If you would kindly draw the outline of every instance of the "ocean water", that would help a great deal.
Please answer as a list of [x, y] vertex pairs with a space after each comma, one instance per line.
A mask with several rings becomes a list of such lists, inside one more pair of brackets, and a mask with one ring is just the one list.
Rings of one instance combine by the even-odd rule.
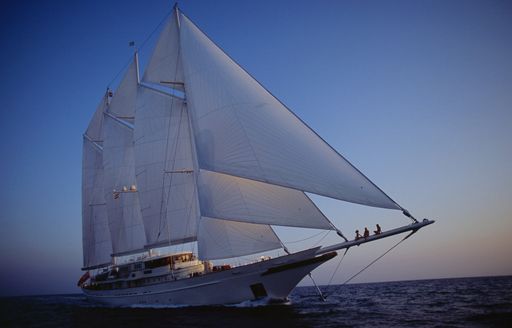
[[462, 278], [346, 285], [342, 286], [331, 286], [327, 291], [328, 296], [326, 303], [321, 301], [312, 287], [298, 287], [291, 293], [289, 302], [282, 304], [268, 304], [263, 301], [251, 302], [227, 306], [187, 307], [151, 307], [109, 308], [90, 303], [82, 294], [16, 297], [0, 299], [0, 327], [221, 327], [370, 327], [512, 327], [512, 276], [502, 277]]

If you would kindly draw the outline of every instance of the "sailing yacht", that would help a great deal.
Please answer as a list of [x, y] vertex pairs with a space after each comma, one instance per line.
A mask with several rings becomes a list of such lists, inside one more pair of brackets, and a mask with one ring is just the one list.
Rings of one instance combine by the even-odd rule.
[[[435, 221], [425, 220], [419, 222], [405, 209], [393, 200], [334, 149], [208, 38], [194, 23], [175, 6], [164, 25], [142, 76], [140, 76], [137, 51], [115, 93], [108, 89], [95, 112], [83, 137], [82, 214], [84, 274], [78, 283], [85, 295], [95, 301], [116, 306], [139, 304], [203, 305], [236, 303], [258, 299], [285, 300], [294, 287], [315, 268], [336, 256], [338, 251], [405, 232], [414, 232]], [[357, 240], [348, 240], [311, 200], [305, 192], [362, 205], [402, 211], [413, 223]], [[274, 231], [274, 226], [322, 229], [335, 231], [340, 237], [340, 243], [312, 248], [290, 253]], [[283, 255], [272, 258], [267, 256], [235, 266], [214, 265], [212, 261], [259, 254], [278, 249], [284, 250]], [[191, 251], [176, 251], [178, 245], [194, 245]]]

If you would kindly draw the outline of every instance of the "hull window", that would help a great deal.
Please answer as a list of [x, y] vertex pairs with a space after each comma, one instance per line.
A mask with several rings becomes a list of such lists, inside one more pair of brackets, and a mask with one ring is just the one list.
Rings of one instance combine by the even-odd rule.
[[260, 298], [268, 296], [265, 288], [262, 283], [258, 283], [250, 286], [255, 298]]

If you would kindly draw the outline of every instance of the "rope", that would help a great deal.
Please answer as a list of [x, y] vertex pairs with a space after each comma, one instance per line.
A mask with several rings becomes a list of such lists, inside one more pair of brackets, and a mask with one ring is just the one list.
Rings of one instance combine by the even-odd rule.
[[[342, 257], [341, 257], [339, 262], [335, 270], [334, 270], [328, 283], [325, 287], [326, 292], [327, 291], [330, 286], [335, 275], [340, 267], [342, 262], [346, 255], [349, 249], [350, 248], [346, 248], [346, 249]], [[325, 294], [324, 298], [325, 298], [330, 294], [326, 293]]]
[[395, 248], [409, 237], [417, 231], [415, 230], [414, 229], [411, 233], [406, 236], [401, 240], [385, 252], [381, 255], [371, 262], [366, 266], [358, 272], [352, 276], [340, 285], [341, 286], [345, 285], [346, 284], [363, 272], [368, 268]]
[[321, 234], [325, 233], [326, 235], [331, 231], [324, 232], [326, 231], [320, 231], [320, 232], [313, 235], [309, 237], [307, 237], [303, 239], [291, 241], [282, 242], [288, 244], [301, 242], [307, 240], [314, 238], [320, 235]]
[[[417, 231], [418, 230], [414, 230], [409, 234], [407, 235], [397, 243], [381, 255], [375, 259], [355, 274], [353, 275], [344, 282], [338, 286], [342, 286], [346, 284], [359, 275], [375, 263], [386, 255]], [[326, 289], [330, 286], [332, 281], [342, 262], [349, 249], [348, 247], [345, 251], [338, 264], [330, 279], [328, 284], [326, 285]], [[331, 294], [324, 293], [325, 298]]]
[[327, 236], [330, 232], [331, 231], [327, 231], [325, 235], [316, 242], [312, 247], [315, 247], [323, 241]]

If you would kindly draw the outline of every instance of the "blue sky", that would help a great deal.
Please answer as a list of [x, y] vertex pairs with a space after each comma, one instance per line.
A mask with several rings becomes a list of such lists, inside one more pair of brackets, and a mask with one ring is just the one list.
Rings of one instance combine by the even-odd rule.
[[[481, 1], [182, 1], [179, 6], [210, 37], [331, 144], [392, 197], [418, 217], [436, 218], [438, 223], [423, 230], [354, 281], [359, 282], [465, 276], [512, 274], [511, 242], [512, 216], [512, 4], [508, 1]], [[133, 39], [140, 45], [172, 8], [171, 1], [136, 2], [132, 1], [3, 1], [0, 5], [1, 74], [0, 103], [0, 205], [0, 256], [4, 269], [0, 270], [0, 295], [74, 292], [81, 265], [81, 136], [105, 88], [133, 53], [127, 43]], [[350, 236], [355, 229], [380, 222], [384, 229], [407, 223], [398, 212], [365, 208], [314, 196], [321, 209]], [[339, 283], [391, 246], [396, 239], [351, 250], [335, 281]], [[320, 283], [326, 283], [336, 264], [336, 259], [314, 272]], [[291, 241], [305, 237], [307, 233], [285, 231], [282, 240]], [[153, 39], [141, 51], [142, 65], [147, 60]], [[324, 242], [337, 242], [336, 236], [329, 236]], [[292, 245], [310, 247], [312, 241]]]

